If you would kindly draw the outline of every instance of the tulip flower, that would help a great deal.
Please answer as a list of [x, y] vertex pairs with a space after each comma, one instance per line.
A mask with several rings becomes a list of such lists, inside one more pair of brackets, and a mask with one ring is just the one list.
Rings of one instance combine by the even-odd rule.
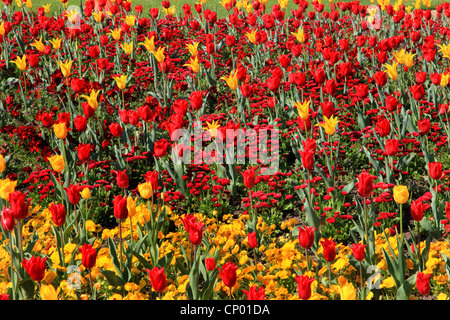
[[112, 36], [114, 40], [119, 41], [121, 37], [121, 33], [122, 29], [120, 28], [115, 28], [115, 29], [110, 31], [108, 34]]
[[407, 186], [401, 185], [396, 185], [393, 190], [393, 194], [394, 200], [396, 203], [400, 205], [400, 234], [403, 235], [403, 223], [402, 204], [406, 203], [408, 201], [409, 197], [409, 192]]
[[428, 170], [430, 177], [434, 180], [440, 180], [442, 177], [442, 163], [440, 162], [431, 162], [429, 163], [428, 164]]
[[42, 258], [33, 256], [29, 259], [23, 259], [22, 264], [29, 275], [34, 281], [39, 282], [43, 280], [45, 275], [47, 257]]
[[237, 71], [238, 70], [232, 70], [229, 76], [228, 77], [226, 76], [221, 77], [220, 79], [226, 81], [227, 85], [233, 90], [236, 90], [238, 86]]
[[386, 72], [389, 77], [390, 78], [395, 81], [396, 80], [398, 76], [397, 71], [397, 66], [398, 64], [395, 60], [391, 65], [387, 64], [384, 64], [384, 66], [387, 70]]
[[61, 122], [53, 125], [53, 130], [57, 138], [64, 140], [67, 136], [68, 130], [65, 122]]
[[59, 287], [57, 291], [52, 284], [42, 284], [40, 287], [40, 289], [39, 294], [42, 300], [58, 300], [58, 294], [60, 290], [60, 288]]
[[152, 51], [152, 53], [157, 61], [158, 63], [162, 63], [165, 59], [165, 53], [164, 55], [165, 47], [159, 47], [156, 51]]
[[306, 38], [304, 34], [303, 28], [299, 28], [297, 32], [295, 32], [291, 33], [295, 36], [296, 40], [300, 43], [304, 43], [306, 40]]
[[27, 67], [27, 56], [24, 54], [21, 59], [18, 55], [15, 60], [11, 61], [12, 63], [16, 64], [17, 68], [22, 71], [25, 71]]
[[256, 36], [257, 30], [253, 30], [250, 32], [245, 33], [245, 37], [246, 36], [248, 41], [253, 44], [257, 43], [256, 42]]
[[1, 153], [0, 156], [0, 173], [1, 173], [6, 169], [6, 165], [4, 157]]
[[5, 206], [1, 212], [1, 224], [3, 229], [10, 232], [14, 230], [15, 224], [15, 220], [14, 215], [12, 209], [9, 208]]
[[60, 38], [55, 38], [48, 41], [52, 44], [54, 50], [59, 50], [61, 47], [61, 43], [62, 39]]
[[149, 39], [146, 37], [145, 37], [144, 42], [137, 43], [140, 45], [143, 45], [149, 52], [153, 52], [155, 48], [154, 41], [154, 36], [153, 36]]
[[265, 300], [265, 290], [263, 286], [261, 286], [258, 290], [258, 287], [254, 285], [252, 286], [250, 286], [249, 290], [242, 290], [247, 297], [247, 300]]
[[316, 126], [319, 126], [325, 129], [325, 132], [330, 136], [334, 134], [336, 130], [336, 126], [340, 121], [332, 115], [330, 118], [328, 118], [324, 116], [324, 122], [322, 123], [316, 124]]
[[208, 271], [212, 271], [214, 270], [216, 265], [215, 262], [214, 258], [212, 257], [207, 257], [209, 258], [205, 258], [205, 266]]
[[437, 46], [441, 49], [437, 51], [442, 53], [444, 58], [450, 59], [450, 44], [437, 44]]
[[151, 270], [147, 269], [146, 272], [147, 272], [149, 276], [151, 281], [152, 289], [157, 292], [162, 292], [166, 289], [167, 285], [167, 281], [166, 277], [164, 273], [164, 267], [161, 268], [155, 267]]
[[86, 243], [85, 242], [81, 248], [80, 248], [82, 255], [82, 265], [87, 269], [91, 269], [95, 266], [96, 262], [97, 254], [96, 250], [90, 244]]
[[229, 292], [229, 296], [231, 300], [231, 288], [235, 286], [237, 278], [236, 270], [239, 268], [233, 263], [231, 262], [226, 262], [222, 267], [222, 269], [219, 268], [219, 272], [220, 276], [225, 286], [226, 286], [230, 289]]
[[316, 280], [313, 278], [308, 277], [310, 276], [304, 275], [296, 275], [295, 279], [297, 283], [297, 287], [299, 298], [303, 300], [309, 300], [312, 294], [311, 289], [311, 284]]
[[138, 186], [138, 190], [139, 192], [141, 197], [145, 199], [150, 199], [148, 198], [152, 197], [153, 193], [152, 183], [150, 182], [143, 182], [145, 183], [140, 183]]
[[17, 180], [11, 180], [8, 178], [7, 178], [3, 180], [0, 180], [0, 197], [5, 200], [8, 201], [9, 201], [9, 194], [13, 192], [14, 192], [15, 188], [17, 184]]
[[306, 120], [309, 116], [309, 112], [311, 100], [306, 100], [308, 101], [302, 102], [304, 103], [298, 102], [293, 106], [296, 107], [299, 115], [303, 120]]
[[64, 169], [65, 165], [64, 159], [62, 155], [55, 155], [53, 156], [48, 158], [53, 170], [59, 173]]
[[418, 292], [422, 295], [427, 295], [430, 291], [430, 278], [432, 274], [430, 273], [426, 274], [422, 272], [418, 272], [417, 275], [416, 281], [416, 285]]
[[58, 65], [60, 66], [61, 72], [65, 78], [68, 78], [71, 74], [71, 69], [73, 62], [73, 60], [67, 60], [63, 63], [57, 60]]
[[244, 186], [248, 189], [252, 189], [256, 182], [256, 173], [255, 168], [251, 168], [247, 169], [243, 172], [240, 173], [243, 175], [244, 181]]
[[34, 42], [30, 45], [36, 48], [39, 52], [43, 53], [45, 49], [45, 47], [43, 43], [42, 42], [42, 37], [38, 40], [34, 40]]
[[219, 132], [220, 125], [218, 122], [218, 120], [214, 120], [210, 123], [211, 122], [206, 122], [207, 126], [205, 127], [203, 127], [203, 129], [208, 131], [212, 139], [216, 138]]
[[198, 57], [196, 56], [194, 57], [193, 57], [188, 61], [190, 62], [183, 65], [184, 66], [188, 66], [193, 71], [191, 72], [197, 73], [199, 72], [199, 68], [200, 68], [198, 61]]
[[129, 42], [131, 43], [126, 43], [124, 42], [121, 46], [124, 51], [126, 55], [130, 55], [133, 51], [133, 41]]
[[189, 52], [192, 58], [197, 57], [198, 55], [198, 48], [199, 42], [195, 42], [191, 44], [187, 44], [187, 49]]
[[84, 199], [89, 199], [91, 195], [90, 189], [88, 187], [84, 187], [86, 188], [83, 188], [80, 192], [81, 197]]
[[115, 81], [117, 86], [120, 90], [124, 90], [126, 86], [127, 75], [120, 75], [118, 76], [113, 76], [113, 78]]
[[50, 204], [49, 209], [51, 213], [54, 224], [59, 227], [63, 225], [65, 225], [64, 224], [66, 220], [66, 209], [64, 205], [60, 203], [58, 204], [52, 204], [54, 203]]

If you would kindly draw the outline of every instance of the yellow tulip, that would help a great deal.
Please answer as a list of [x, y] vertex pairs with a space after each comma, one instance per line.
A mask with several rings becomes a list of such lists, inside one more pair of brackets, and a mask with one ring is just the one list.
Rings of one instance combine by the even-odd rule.
[[445, 44], [440, 45], [439, 43], [438, 45], [440, 49], [438, 52], [440, 52], [444, 55], [442, 56], [445, 57], [449, 59], [450, 59], [450, 44], [445, 45]]
[[192, 57], [196, 57], [198, 54], [198, 48], [199, 42], [194, 42], [193, 44], [189, 44], [188, 43], [187, 48]]
[[44, 10], [44, 12], [48, 14], [49, 12], [50, 14], [50, 8], [51, 4], [47, 4], [42, 6]]
[[203, 129], [208, 131], [209, 132], [211, 137], [213, 138], [217, 137], [219, 130], [218, 132], [218, 128], [220, 128], [220, 125], [219, 125], [217, 120], [213, 120], [212, 123], [206, 121], [207, 127], [203, 127]]
[[293, 32], [292, 34], [296, 37], [297, 41], [301, 43], [304, 43], [306, 40], [304, 33], [303, 28], [299, 28], [297, 33]]
[[119, 41], [121, 36], [121, 28], [114, 28], [116, 29], [112, 30], [107, 34], [109, 34], [117, 41]]
[[42, 53], [42, 51], [43, 53], [45, 49], [45, 45], [42, 42], [42, 37], [38, 40], [34, 40], [34, 42], [30, 45], [34, 47], [38, 50], [38, 51]]
[[19, 8], [22, 8], [23, 4], [22, 0], [16, 0], [16, 3]]
[[42, 300], [58, 300], [58, 298], [59, 288], [58, 291], [50, 284], [41, 284], [40, 292], [40, 296]]
[[408, 53], [406, 53], [404, 57], [404, 64], [409, 68], [411, 68], [413, 66], [414, 62], [414, 56], [417, 54], [413, 54], [410, 52]]
[[27, 66], [26, 59], [26, 55], [23, 55], [21, 59], [18, 55], [15, 60], [14, 60], [10, 62], [15, 63], [19, 70], [24, 71], [26, 70]]
[[66, 12], [65, 16], [69, 21], [72, 25], [73, 24], [75, 23], [78, 16], [78, 12], [75, 10], [71, 10]]
[[0, 154], [0, 173], [4, 171], [6, 169], [6, 165], [5, 161], [4, 156]]
[[152, 187], [151, 182], [145, 182], [138, 185], [138, 190], [140, 194], [141, 197], [145, 199], [149, 199], [153, 195], [153, 191]]
[[304, 120], [308, 119], [309, 115], [310, 103], [311, 101], [309, 100], [302, 103], [300, 102], [298, 102], [293, 106], [297, 108], [297, 109], [299, 116]]
[[164, 62], [165, 58], [164, 51], [165, 51], [165, 47], [161, 47], [156, 50], [157, 51], [152, 51], [152, 53], [157, 61], [160, 63]]
[[121, 90], [125, 89], [126, 85], [126, 83], [127, 75], [122, 75], [118, 76], [113, 76], [114, 81], [115, 80], [118, 87]]
[[139, 43], [139, 45], [144, 45], [145, 48], [150, 52], [154, 51], [155, 47], [154, 42], [154, 36], [153, 36], [149, 39], [146, 37], [144, 41], [144, 42]]
[[5, 35], [6, 31], [4, 27], [4, 25], [5, 21], [2, 21], [0, 25], [0, 36], [4, 37], [3, 36]]
[[393, 195], [394, 199], [397, 204], [403, 204], [407, 202], [409, 198], [409, 192], [407, 186], [401, 185], [397, 185], [399, 186], [394, 186], [393, 191]]
[[9, 195], [10, 193], [15, 191], [15, 188], [17, 184], [17, 180], [11, 180], [8, 178], [7, 178], [3, 180], [0, 180], [0, 197], [5, 200], [8, 201], [9, 201]]
[[65, 165], [64, 159], [62, 155], [55, 155], [53, 156], [48, 158], [53, 170], [59, 173], [60, 172], [64, 169]]
[[397, 67], [398, 63], [395, 61], [391, 64], [393, 65], [385, 64], [384, 65], [387, 70], [385, 71], [390, 78], [395, 81], [396, 80], [398, 76], [397, 71]]
[[443, 87], [446, 87], [448, 85], [449, 81], [450, 74], [446, 73], [444, 74], [442, 74], [441, 77], [440, 85]]
[[129, 44], [125, 43], [121, 46], [124, 51], [126, 55], [130, 55], [132, 53], [133, 49], [133, 42], [132, 40]]
[[32, 8], [32, 4], [31, 0], [27, 0], [24, 2], [26, 6], [30, 9]]
[[127, 199], [127, 203], [128, 215], [129, 217], [133, 217], [136, 213], [136, 203], [138, 198], [136, 196], [134, 200], [132, 197], [128, 197]]
[[61, 43], [62, 39], [60, 38], [55, 38], [49, 41], [52, 45], [54, 49], [55, 50], [59, 50], [61, 46]]
[[134, 26], [136, 21], [136, 17], [133, 15], [127, 15], [124, 19], [125, 23], [130, 27], [133, 27]]
[[198, 57], [196, 56], [189, 60], [189, 63], [184, 64], [184, 66], [187, 66], [191, 68], [192, 72], [197, 73], [199, 72], [199, 67]]
[[93, 17], [94, 15], [94, 20], [98, 23], [100, 23], [102, 20], [103, 11], [102, 13], [101, 11], [97, 13], [96, 12], [92, 12]]
[[336, 117], [335, 119], [333, 115], [329, 118], [328, 119], [325, 115], [324, 118], [324, 123], [315, 124], [317, 125], [315, 126], [320, 126], [325, 129], [325, 131], [328, 135], [332, 135], [335, 133], [336, 127], [336, 126], [339, 122]]
[[255, 44], [256, 42], [256, 30], [252, 30], [254, 31], [248, 32], [245, 34], [247, 38], [250, 43]]
[[64, 77], [68, 78], [71, 74], [71, 67], [73, 63], [73, 60], [67, 60], [63, 63], [57, 60], [57, 62], [61, 69], [61, 71]]
[[231, 88], [229, 89], [236, 90], [238, 86], [237, 70], [232, 70], [230, 74], [228, 77], [224, 76], [219, 79], [226, 81], [227, 85]]
[[343, 300], [356, 300], [356, 290], [352, 283], [349, 283], [344, 277], [340, 276], [338, 280], [340, 285], [339, 287], [340, 299]]
[[65, 122], [61, 122], [53, 125], [53, 130], [55, 134], [58, 138], [63, 140], [64, 139], [67, 137], [67, 133], [68, 131]]
[[98, 107], [98, 95], [100, 91], [101, 90], [94, 91], [96, 90], [92, 89], [89, 96], [85, 95], [81, 95], [82, 98], [86, 99], [90, 107], [94, 109], [95, 111]]
[[393, 55], [395, 59], [396, 59], [398, 64], [404, 64], [405, 54], [405, 50], [403, 47], [401, 50], [397, 51], [394, 52]]
[[288, 0], [278, 0], [278, 4], [279, 4], [282, 10], [285, 10], [286, 9], [288, 4]]
[[163, 8], [163, 10], [166, 16], [173, 15], [175, 15], [176, 11], [175, 6], [172, 6], [168, 8]]
[[83, 188], [80, 192], [81, 197], [84, 199], [89, 199], [91, 195], [90, 189], [88, 187], [84, 187], [86, 188]]

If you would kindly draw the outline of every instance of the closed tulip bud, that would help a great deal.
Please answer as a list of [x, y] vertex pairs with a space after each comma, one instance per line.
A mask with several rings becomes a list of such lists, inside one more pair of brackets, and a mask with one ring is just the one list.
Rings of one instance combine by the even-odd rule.
[[390, 121], [386, 118], [383, 117], [378, 120], [376, 124], [376, 131], [381, 138], [388, 136], [390, 132]]
[[205, 258], [205, 266], [208, 271], [212, 271], [214, 270], [216, 265], [215, 262], [214, 258], [212, 257], [208, 257], [210, 258]]
[[256, 182], [256, 173], [254, 168], [251, 168], [247, 169], [243, 172], [240, 173], [243, 175], [244, 182], [244, 186], [249, 189], [253, 188]]
[[311, 289], [311, 285], [314, 280], [316, 279], [310, 277], [306, 275], [296, 275], [295, 279], [297, 283], [297, 287], [299, 298], [303, 300], [307, 300], [310, 299], [312, 293]]
[[385, 151], [386, 155], [391, 156], [396, 155], [398, 151], [399, 141], [400, 140], [392, 139], [387, 139], [385, 143]]
[[51, 213], [53, 221], [54, 222], [56, 226], [63, 226], [66, 220], [66, 210], [64, 205], [62, 204], [51, 204], [49, 207], [49, 209]]
[[83, 116], [79, 115], [77, 115], [74, 120], [74, 125], [75, 127], [78, 132], [82, 132], [86, 131], [87, 127], [87, 118]]
[[430, 291], [430, 278], [432, 274], [431, 273], [427, 274], [425, 274], [422, 272], [418, 272], [417, 275], [416, 281], [416, 285], [418, 292], [422, 295], [427, 295]]
[[123, 220], [127, 218], [128, 216], [127, 202], [127, 198], [125, 198], [120, 195], [116, 195], [115, 197], [114, 195], [114, 216], [119, 220]]
[[308, 249], [311, 248], [314, 243], [314, 233], [316, 229], [315, 227], [311, 227], [301, 226], [303, 227], [298, 227], [299, 235], [298, 233], [298, 238], [300, 246], [304, 249]]
[[150, 182], [145, 182], [138, 185], [138, 190], [140, 194], [141, 197], [145, 199], [150, 199], [148, 198], [152, 197], [153, 193], [152, 183]]
[[67, 136], [68, 130], [65, 122], [61, 122], [53, 125], [53, 130], [57, 138], [64, 140]]
[[13, 213], [11, 209], [7, 207], [4, 207], [1, 213], [1, 224], [3, 229], [7, 231], [10, 231], [14, 230], [15, 225], [15, 221]]
[[152, 289], [157, 292], [162, 292], [167, 286], [167, 281], [166, 277], [164, 273], [164, 268], [163, 266], [160, 270], [158, 267], [154, 267], [154, 268], [150, 270], [148, 269], [146, 270], [149, 276], [151, 281]]
[[418, 121], [418, 125], [419, 133], [422, 137], [430, 132], [431, 126], [430, 119], [428, 118], [424, 118], [426, 119], [419, 119]]
[[247, 234], [248, 238], [248, 244], [251, 248], [255, 249], [258, 245], [256, 234], [256, 231], [254, 231], [252, 232]]
[[134, 200], [132, 197], [127, 197], [127, 205], [128, 215], [129, 217], [133, 217], [136, 213], [136, 208], [137, 196]]
[[46, 264], [47, 257], [42, 258], [40, 257], [34, 257], [34, 256], [29, 259], [23, 259], [22, 264], [29, 275], [34, 281], [39, 282], [43, 280], [45, 276]]
[[442, 177], [442, 163], [438, 162], [430, 162], [432, 163], [428, 163], [428, 169], [430, 177], [435, 180], [440, 180]]
[[26, 198], [27, 194], [20, 191], [16, 191], [9, 193], [9, 200], [13, 214], [14, 218], [18, 220], [22, 220], [26, 218], [28, 216], [31, 199], [26, 200]]
[[403, 204], [407, 202], [409, 198], [409, 192], [407, 186], [401, 185], [397, 185], [399, 186], [394, 186], [393, 193], [394, 201], [398, 204]]
[[3, 156], [3, 155], [0, 154], [0, 173], [4, 171], [6, 169], [6, 165], [5, 160]]
[[79, 144], [77, 148], [77, 153], [79, 161], [84, 162], [89, 159], [92, 146], [90, 145], [92, 144]]
[[232, 288], [236, 284], [237, 276], [236, 272], [238, 268], [234, 263], [230, 262], [226, 262], [222, 267], [222, 271], [220, 268], [219, 271], [220, 277], [222, 280], [225, 286]]
[[351, 248], [352, 248], [352, 251], [353, 255], [357, 261], [358, 261], [362, 262], [360, 261], [364, 260], [365, 254], [364, 250], [366, 246], [365, 244], [363, 245], [359, 243], [355, 244], [353, 244]]
[[197, 246], [201, 244], [202, 240], [202, 236], [204, 224], [199, 221], [192, 221], [190, 222], [189, 231], [189, 239], [192, 244], [192, 245]]
[[420, 222], [423, 219], [424, 215], [424, 211], [431, 207], [429, 205], [421, 200], [420, 199], [416, 199], [418, 200], [412, 201], [411, 206], [411, 217], [412, 217], [414, 221]]
[[302, 162], [302, 166], [303, 166], [305, 170], [313, 170], [314, 168], [314, 157], [315, 153], [314, 150], [308, 149], [306, 149], [302, 151], [298, 151], [301, 157]]
[[109, 126], [111, 133], [114, 137], [119, 137], [121, 136], [123, 132], [123, 128], [121, 127], [119, 123], [111, 123]]
[[84, 267], [88, 269], [92, 269], [95, 265], [96, 264], [97, 252], [90, 244], [86, 243], [81, 247], [82, 259], [82, 263]]
[[323, 255], [325, 259], [327, 262], [331, 262], [335, 259], [336, 255], [335, 242], [332, 240], [328, 239], [324, 239], [320, 242], [323, 248]]
[[91, 195], [90, 189], [87, 187], [86, 187], [81, 190], [80, 194], [83, 199], [89, 199]]
[[363, 171], [358, 177], [358, 181], [356, 184], [357, 190], [360, 196], [364, 198], [365, 198], [369, 197], [373, 190], [373, 182], [374, 176], [365, 171]]

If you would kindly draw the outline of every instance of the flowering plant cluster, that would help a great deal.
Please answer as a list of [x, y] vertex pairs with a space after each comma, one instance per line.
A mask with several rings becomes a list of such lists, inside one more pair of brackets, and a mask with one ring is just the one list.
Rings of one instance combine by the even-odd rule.
[[49, 6], [34, 8], [30, 0], [4, 1], [0, 24], [1, 59], [0, 194], [1, 223], [0, 272], [0, 298], [6, 300], [150, 300], [219, 300], [223, 299], [338, 300], [448, 299], [450, 266], [449, 120], [449, 3], [438, 4], [432, 13], [428, 0], [407, 5], [382, 0], [369, 7], [356, 1], [331, 3], [329, 12], [320, 1], [293, 0], [294, 8], [289, 12], [287, 0], [269, 7], [266, 0], [222, 0], [226, 15], [220, 18], [205, 1], [183, 6], [180, 14], [168, 0], [147, 12], [126, 0], [86, 0], [77, 11], [61, 0], [60, 14], [51, 16]]

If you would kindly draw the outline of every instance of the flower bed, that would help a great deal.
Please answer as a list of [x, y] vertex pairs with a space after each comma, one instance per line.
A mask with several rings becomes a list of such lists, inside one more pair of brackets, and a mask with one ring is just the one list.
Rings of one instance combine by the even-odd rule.
[[88, 1], [81, 8], [70, 6], [59, 16], [50, 16], [48, 6], [35, 10], [25, 2], [18, 8], [7, 2], [0, 25], [1, 46], [1, 120], [0, 181], [2, 244], [0, 251], [0, 298], [7, 300], [246, 300], [364, 300], [447, 299], [450, 249], [448, 238], [450, 212], [448, 180], [449, 157], [448, 92], [450, 48], [447, 43], [449, 3], [439, 4], [434, 12], [399, 3], [364, 6], [357, 1], [332, 3], [328, 13], [320, 2], [293, 1], [297, 8], [288, 12], [285, 0], [269, 8], [264, 1], [222, 1], [228, 14], [221, 19], [203, 3], [184, 5], [182, 13], [176, 13], [168, 0], [146, 12], [126, 1]]

